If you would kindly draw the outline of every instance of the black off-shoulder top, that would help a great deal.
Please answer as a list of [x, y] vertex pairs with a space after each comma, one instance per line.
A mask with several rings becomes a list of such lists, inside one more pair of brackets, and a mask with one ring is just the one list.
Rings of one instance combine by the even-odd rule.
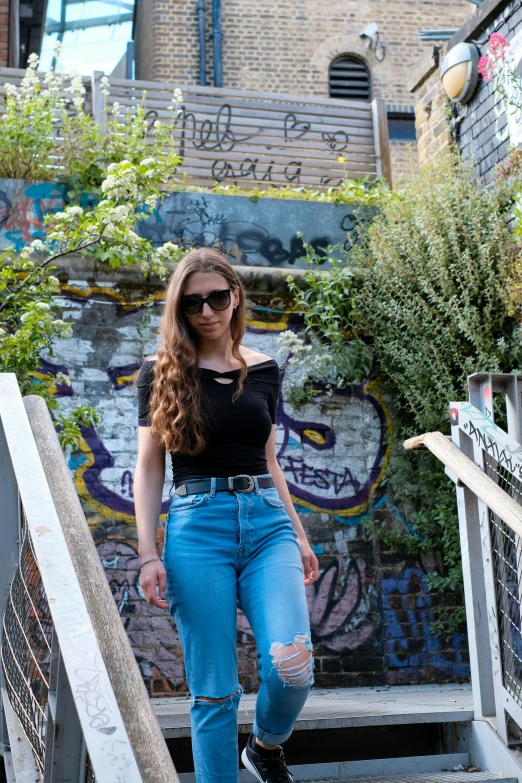
[[[248, 367], [242, 395], [232, 404], [232, 397], [237, 385], [240, 369], [222, 372], [206, 368], [199, 368], [202, 387], [202, 415], [205, 425], [206, 448], [202, 454], [193, 457], [177, 452], [171, 452], [173, 475], [173, 481], [183, 481], [191, 478], [226, 477], [244, 473], [251, 475], [259, 475], [268, 472], [265, 449], [275, 419], [277, 402], [281, 383], [279, 366], [273, 358]], [[142, 365], [137, 382], [138, 396], [138, 426], [150, 426], [149, 411], [155, 363], [154, 359], [145, 361]], [[231, 378], [233, 383], [221, 383], [215, 378]]]

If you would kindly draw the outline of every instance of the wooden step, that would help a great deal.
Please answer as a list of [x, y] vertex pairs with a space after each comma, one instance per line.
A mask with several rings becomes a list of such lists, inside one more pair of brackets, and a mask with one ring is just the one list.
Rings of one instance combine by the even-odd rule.
[[[303, 768], [294, 768], [289, 765], [289, 769], [297, 783], [517, 783], [517, 778], [486, 772], [445, 772], [406, 774], [387, 776], [380, 775], [376, 776], [360, 776], [336, 778], [331, 777], [325, 778], [312, 777], [307, 775]], [[248, 770], [241, 768], [239, 775], [239, 783], [256, 783], [255, 779]], [[195, 783], [195, 773], [180, 773], [179, 777], [180, 783]]]
[[[459, 723], [473, 720], [473, 711], [471, 687], [465, 683], [444, 685], [405, 686], [366, 688], [313, 689], [295, 724], [295, 731], [357, 727], [404, 725], [422, 723]], [[173, 739], [190, 736], [190, 699], [182, 697], [152, 699], [153, 707], [164, 737]], [[244, 694], [240, 702], [238, 715], [239, 733], [248, 733], [252, 725], [255, 711], [256, 694]]]
[[517, 783], [516, 778], [484, 772], [471, 773], [465, 772], [442, 772], [440, 773], [427, 773], [411, 775], [404, 775], [385, 777], [380, 776], [364, 777], [353, 777], [334, 780], [330, 779], [324, 780], [319, 780], [315, 779], [312, 783]]

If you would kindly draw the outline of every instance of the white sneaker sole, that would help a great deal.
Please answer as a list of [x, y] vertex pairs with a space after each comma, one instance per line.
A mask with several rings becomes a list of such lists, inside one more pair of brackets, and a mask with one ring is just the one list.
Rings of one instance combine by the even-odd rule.
[[246, 748], [244, 748], [241, 755], [241, 759], [246, 769], [261, 783], [266, 783], [262, 778], [259, 773], [255, 767], [248, 758]]
[[[244, 748], [241, 755], [241, 759], [246, 769], [261, 783], [267, 783], [264, 781], [255, 767], [250, 761], [247, 755], [246, 747]], [[293, 776], [289, 773], [291, 780], [294, 781]]]

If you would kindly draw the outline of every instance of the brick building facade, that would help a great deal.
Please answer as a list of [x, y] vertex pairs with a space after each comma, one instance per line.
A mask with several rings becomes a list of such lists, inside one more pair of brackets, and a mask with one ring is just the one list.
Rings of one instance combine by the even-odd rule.
[[0, 0], [0, 67], [8, 67], [9, 51], [9, 0]]
[[[413, 70], [410, 88], [416, 103], [416, 118], [419, 158], [419, 165], [424, 165], [440, 149], [450, 142], [450, 132], [457, 142], [464, 157], [472, 159], [479, 175], [487, 182], [493, 178], [497, 164], [501, 163], [508, 158], [511, 144], [508, 122], [508, 114], [510, 110], [500, 92], [495, 90], [494, 82], [480, 80], [475, 94], [467, 105], [455, 105], [452, 117], [448, 115], [448, 101], [443, 90], [439, 74], [439, 68], [446, 53], [460, 42], [480, 40], [480, 54], [488, 54], [488, 39], [492, 32], [500, 33], [509, 41], [522, 30], [522, 6], [513, 0], [488, 0], [457, 32], [440, 51], [433, 51], [418, 62]], [[450, 122], [454, 129], [450, 130]]]
[[[311, 96], [329, 96], [329, 65], [340, 56], [350, 55], [365, 63], [369, 71], [371, 97], [384, 97], [391, 117], [412, 119], [414, 102], [408, 88], [410, 68], [431, 45], [419, 40], [420, 29], [441, 28], [458, 29], [473, 11], [474, 6], [466, 0], [389, 0], [386, 4], [373, 0], [262, 0], [253, 4], [238, 0], [221, 0], [223, 86], [231, 88], [301, 94]], [[136, 78], [190, 84], [200, 82], [197, 0], [136, 0], [135, 44], [136, 48]], [[400, 139], [400, 123], [398, 132], [390, 134], [393, 174], [396, 181], [400, 172], [407, 172], [416, 158], [411, 149], [411, 143]], [[207, 84], [213, 84], [213, 54], [211, 1], [206, 0], [206, 39]], [[375, 51], [367, 48], [360, 34], [373, 21], [379, 26], [379, 40]]]

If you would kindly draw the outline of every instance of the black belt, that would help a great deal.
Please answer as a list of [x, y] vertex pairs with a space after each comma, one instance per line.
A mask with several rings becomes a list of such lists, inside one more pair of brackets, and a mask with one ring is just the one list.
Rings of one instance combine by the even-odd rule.
[[[253, 491], [255, 486], [254, 480], [252, 476], [245, 474], [240, 474], [235, 476], [226, 478], [216, 478], [216, 491], [222, 491], [226, 490], [231, 491], [244, 492], [248, 493]], [[211, 490], [211, 479], [195, 479], [183, 482], [175, 483], [175, 493], [179, 496], [183, 496]], [[275, 486], [274, 482], [272, 477], [260, 477], [256, 479], [260, 488], [267, 488]]]

